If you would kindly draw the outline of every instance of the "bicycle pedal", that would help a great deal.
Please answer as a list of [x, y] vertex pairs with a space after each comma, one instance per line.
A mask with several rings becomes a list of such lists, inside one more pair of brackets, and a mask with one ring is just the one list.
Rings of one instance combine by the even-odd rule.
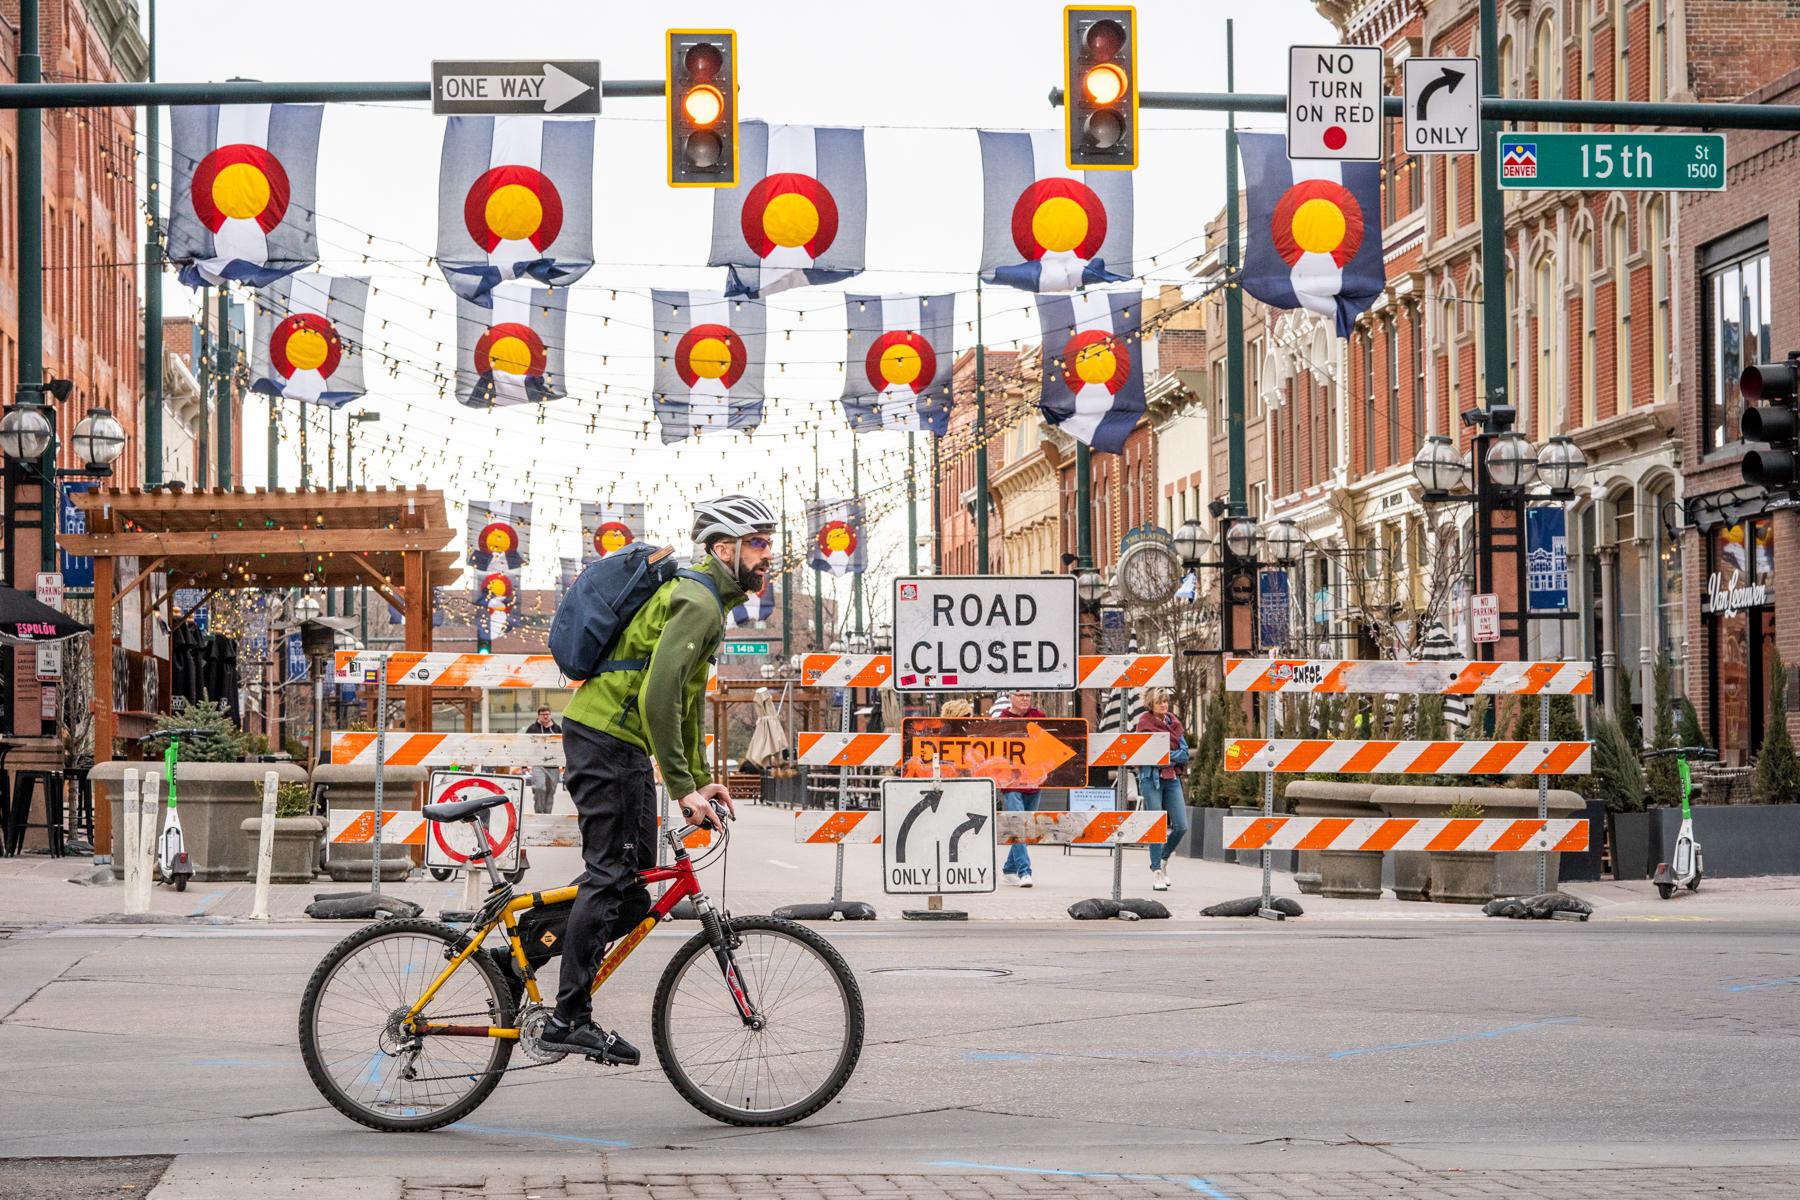
[[592, 1053], [584, 1055], [587, 1060], [601, 1066], [614, 1066], [637, 1067], [641, 1062], [641, 1055], [634, 1049], [629, 1056], [615, 1052], [605, 1053]]

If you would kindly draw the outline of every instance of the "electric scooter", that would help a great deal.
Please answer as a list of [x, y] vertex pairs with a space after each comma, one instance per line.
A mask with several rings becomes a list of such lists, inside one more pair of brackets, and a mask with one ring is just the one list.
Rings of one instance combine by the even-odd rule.
[[1716, 752], [1701, 746], [1661, 748], [1644, 753], [1645, 760], [1666, 756], [1675, 756], [1680, 780], [1682, 818], [1675, 845], [1673, 862], [1660, 862], [1652, 879], [1661, 898], [1670, 899], [1678, 886], [1693, 892], [1698, 890], [1703, 874], [1703, 858], [1701, 844], [1694, 838], [1691, 799], [1697, 788], [1693, 781], [1689, 759], [1713, 760], [1717, 758]]
[[177, 769], [179, 757], [179, 735], [207, 736], [213, 731], [197, 729], [163, 729], [138, 740], [145, 741], [169, 739], [164, 754], [164, 777], [167, 795], [163, 826], [157, 841], [157, 867], [160, 881], [180, 892], [185, 891], [193, 873], [193, 867], [187, 851], [177, 805]]

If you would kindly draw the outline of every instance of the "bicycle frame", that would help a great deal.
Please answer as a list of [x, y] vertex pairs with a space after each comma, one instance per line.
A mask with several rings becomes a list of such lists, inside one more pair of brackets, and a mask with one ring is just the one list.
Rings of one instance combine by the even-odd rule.
[[[518, 1040], [517, 1026], [435, 1025], [418, 1020], [419, 1013], [495, 929], [504, 926], [514, 962], [531, 1002], [543, 1003], [533, 970], [529, 967], [517, 931], [517, 915], [531, 909], [572, 901], [579, 890], [573, 885], [514, 897], [489, 861], [487, 865], [495, 884], [483, 913], [499, 902], [498, 910], [486, 915], [463, 947], [417, 999], [402, 1018], [402, 1028], [417, 1036], [478, 1037]], [[589, 988], [595, 993], [660, 922], [668, 919], [681, 900], [692, 898], [703, 919], [713, 913], [703, 893], [683, 839], [688, 829], [664, 834], [674, 851], [673, 865], [639, 872], [639, 881], [646, 885], [668, 883], [668, 888], [653, 903], [647, 915], [605, 955]], [[720, 956], [726, 979], [741, 1016], [748, 1023], [761, 1022], [742, 987], [728, 952]], [[485, 817], [480, 822], [482, 845], [486, 834]]]

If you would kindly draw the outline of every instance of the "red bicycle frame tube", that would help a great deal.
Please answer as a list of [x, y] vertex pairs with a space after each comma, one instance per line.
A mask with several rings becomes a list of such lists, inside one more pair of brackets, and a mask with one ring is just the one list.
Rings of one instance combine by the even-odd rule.
[[668, 919], [674, 908], [684, 899], [699, 895], [702, 890], [689, 860], [685, 856], [675, 860], [674, 866], [653, 868], [639, 873], [639, 880], [646, 885], [665, 883], [670, 885], [660, 898], [653, 903], [651, 910], [659, 922]]

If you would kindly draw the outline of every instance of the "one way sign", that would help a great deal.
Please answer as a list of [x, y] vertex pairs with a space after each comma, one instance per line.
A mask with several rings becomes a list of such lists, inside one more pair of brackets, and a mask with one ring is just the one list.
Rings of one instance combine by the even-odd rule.
[[432, 110], [437, 115], [592, 115], [600, 113], [601, 88], [600, 63], [594, 60], [461, 60], [432, 62]]
[[1479, 59], [1471, 58], [1428, 58], [1406, 59], [1403, 65], [1404, 97], [1404, 123], [1403, 148], [1409, 154], [1477, 153], [1479, 149]]
[[996, 891], [995, 786], [991, 779], [889, 779], [882, 782], [884, 889], [888, 894], [954, 894]]

